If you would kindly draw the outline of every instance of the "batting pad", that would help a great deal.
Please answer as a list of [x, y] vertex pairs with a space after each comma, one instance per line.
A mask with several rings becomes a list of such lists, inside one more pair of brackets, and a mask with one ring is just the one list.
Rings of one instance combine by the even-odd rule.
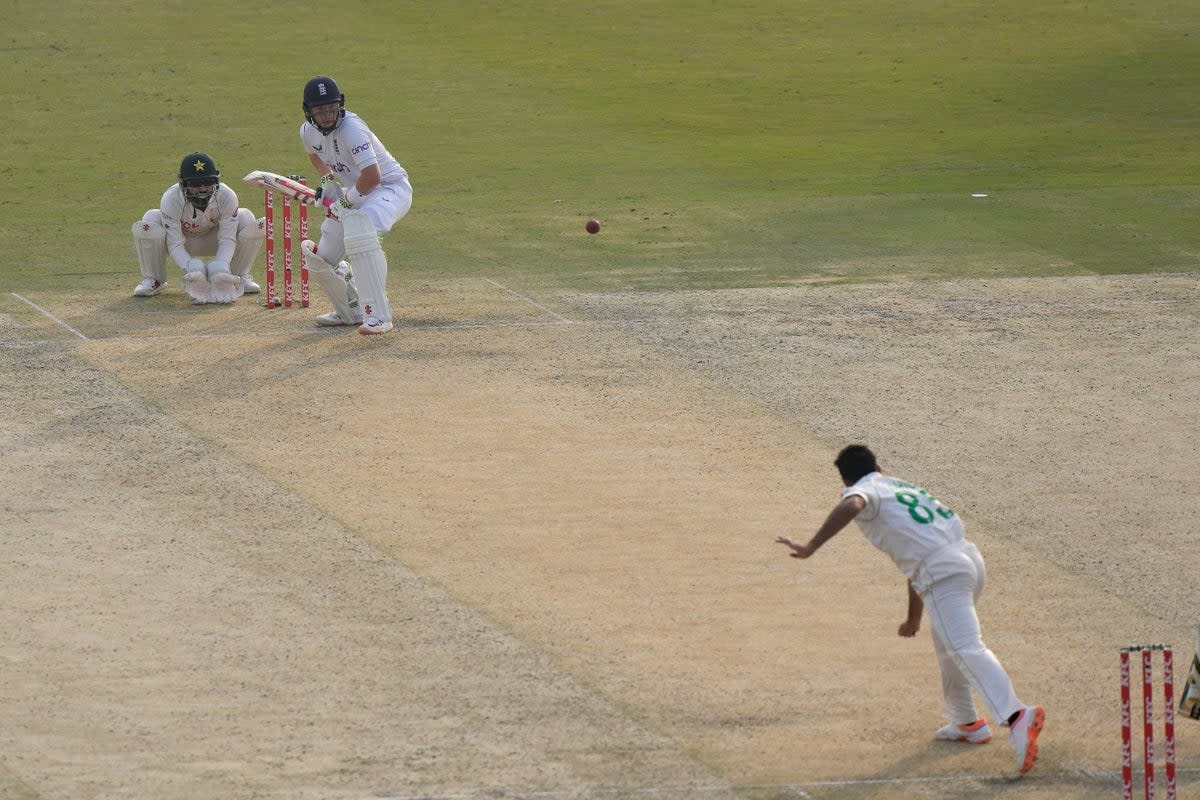
[[328, 298], [339, 316], [346, 321], [353, 321], [356, 317], [351, 307], [346, 280], [341, 275], [337, 274], [332, 266], [314, 251], [316, 247], [312, 241], [306, 239], [301, 242], [301, 248], [306, 258], [306, 264], [310, 274]]
[[342, 218], [346, 255], [353, 267], [354, 281], [364, 315], [386, 322], [392, 322], [392, 314], [386, 294], [387, 262], [376, 231], [370, 219], [362, 212], [350, 210], [343, 213]]

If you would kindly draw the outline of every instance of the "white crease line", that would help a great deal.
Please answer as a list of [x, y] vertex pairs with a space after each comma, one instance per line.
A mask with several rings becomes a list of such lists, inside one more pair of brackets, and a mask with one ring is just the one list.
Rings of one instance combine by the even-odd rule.
[[[680, 792], [701, 793], [735, 792], [740, 789], [773, 789], [784, 788], [799, 791], [792, 786], [778, 784], [755, 786], [733, 786], [725, 784], [683, 784], [675, 785], [633, 787], [600, 787], [571, 789], [523, 790], [502, 788], [450, 794], [422, 794], [378, 797], [374, 800], [482, 800], [486, 798], [585, 798], [609, 795], [649, 795]], [[800, 791], [801, 800], [810, 796]]]
[[73, 333], [81, 339], [88, 341], [88, 337], [65, 322], [21, 295], [15, 292], [11, 292], [10, 294], [33, 308]]
[[[804, 781], [803, 785], [809, 787], [867, 786], [898, 784], [923, 784], [963, 782], [979, 783], [1000, 782], [1018, 780], [1017, 776], [997, 774], [998, 775], [958, 775], [902, 777], [898, 776], [868, 779], [822, 780]], [[1066, 779], [1078, 777], [1076, 773], [1066, 772], [1041, 772], [1036, 774], [1044, 780], [1051, 779]], [[1115, 782], [1121, 775], [1115, 771], [1098, 771], [1091, 774], [1098, 778], [1103, 778]], [[1181, 767], [1176, 770], [1177, 775], [1192, 773], [1200, 774], [1200, 768]]]
[[573, 324], [571, 320], [565, 318], [545, 306], [540, 304], [528, 297], [517, 292], [490, 278], [483, 276], [483, 280], [502, 290], [547, 313], [563, 323]]
[[[950, 783], [994, 783], [1014, 780], [1014, 776], [998, 775], [957, 775], [873, 778], [838, 780], [820, 780], [772, 784], [685, 784], [633, 787], [599, 787], [567, 789], [520, 789], [504, 788], [480, 789], [446, 793], [429, 792], [418, 794], [373, 797], [372, 800], [495, 800], [503, 798], [592, 798], [610, 795], [650, 795], [674, 792], [708, 793], [731, 792], [736, 794], [749, 791], [784, 790], [792, 793], [802, 800], [813, 800], [803, 787], [811, 790], [820, 787], [868, 787], [892, 785]], [[1044, 772], [1039, 774], [1043, 779], [1062, 780], [1077, 777], [1073, 772]], [[1096, 776], [1115, 781], [1120, 777], [1118, 772], [1097, 772]], [[1177, 774], [1200, 773], [1198, 768], [1179, 768]]]
[[432, 331], [443, 330], [455, 330], [489, 328], [516, 327], [538, 327], [585, 324], [559, 317], [558, 321], [534, 322], [490, 323], [465, 323], [449, 325], [415, 325], [404, 329], [408, 330]]
[[[96, 336], [85, 339], [90, 342], [101, 343], [144, 341], [148, 342], [199, 339], [262, 339], [268, 337], [314, 338], [338, 336], [340, 331], [329, 328], [298, 332], [293, 330], [271, 331], [233, 332], [211, 334], [203, 333], [166, 335], [126, 336]], [[395, 332], [401, 337], [407, 332], [418, 333], [444, 331], [505, 328], [550, 327], [565, 325], [581, 325], [604, 324], [585, 321], [531, 321], [504, 323], [466, 323], [446, 325], [399, 325]], [[36, 340], [0, 340], [0, 347], [15, 348], [61, 344], [63, 340], [40, 339]]]
[[[270, 336], [281, 337], [332, 337], [346, 334], [345, 329], [340, 330], [328, 327], [302, 331], [289, 330], [240, 332], [209, 334], [202, 333], [173, 335], [94, 337], [89, 341], [106, 342], [176, 340], [186, 339], [261, 338]], [[559, 326], [565, 324], [582, 324], [566, 320], [562, 321], [535, 321], [504, 323], [466, 323], [443, 325], [406, 325], [401, 321], [393, 332], [401, 337], [407, 332], [424, 332], [450, 330], [466, 330], [486, 328]]]

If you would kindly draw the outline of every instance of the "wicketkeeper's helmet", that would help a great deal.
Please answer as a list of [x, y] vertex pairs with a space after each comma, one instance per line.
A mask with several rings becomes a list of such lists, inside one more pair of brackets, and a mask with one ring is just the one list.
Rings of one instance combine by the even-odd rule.
[[[302, 105], [307, 121], [316, 127], [323, 134], [328, 134], [334, 130], [345, 116], [345, 98], [335, 81], [329, 76], [318, 76], [309, 80], [304, 87]], [[327, 105], [335, 102], [339, 103], [339, 112], [333, 124], [327, 127], [323, 127], [316, 122], [312, 114], [312, 109], [318, 106]]]
[[179, 183], [187, 201], [200, 210], [204, 210], [215, 193], [219, 184], [220, 174], [212, 158], [204, 152], [193, 152], [184, 157], [181, 163], [179, 173]]

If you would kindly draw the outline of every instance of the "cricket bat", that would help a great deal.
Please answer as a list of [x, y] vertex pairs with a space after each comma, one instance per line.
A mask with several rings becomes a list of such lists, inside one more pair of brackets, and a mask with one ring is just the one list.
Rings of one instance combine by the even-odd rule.
[[257, 170], [249, 173], [242, 179], [245, 182], [291, 198], [306, 204], [311, 204], [315, 201], [316, 190], [292, 178], [268, 171]]

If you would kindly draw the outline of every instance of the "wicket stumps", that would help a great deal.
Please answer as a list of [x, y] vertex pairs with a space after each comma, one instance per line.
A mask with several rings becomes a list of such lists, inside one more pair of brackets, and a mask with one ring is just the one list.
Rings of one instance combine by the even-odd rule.
[[[299, 237], [293, 248], [292, 225], [292, 198], [284, 195], [281, 199], [282, 209], [283, 284], [282, 305], [289, 308], [294, 304], [293, 278], [294, 250], [300, 250], [300, 305], [308, 308], [310, 300], [309, 277], [306, 260], [300, 244], [308, 235], [308, 213], [306, 204], [299, 202]], [[264, 192], [265, 222], [265, 252], [266, 308], [273, 309], [281, 305], [276, 288], [276, 262], [274, 220], [275, 196], [269, 189]], [[294, 175], [289, 177], [307, 185], [306, 178]]]
[[1122, 745], [1121, 757], [1124, 800], [1133, 800], [1133, 773], [1131, 687], [1131, 653], [1141, 653], [1144, 756], [1144, 784], [1145, 800], [1155, 800], [1154, 716], [1154, 673], [1152, 661], [1153, 651], [1162, 652], [1163, 720], [1163, 757], [1166, 800], [1176, 800], [1173, 664], [1173, 649], [1170, 645], [1156, 644], [1135, 644], [1120, 649], [1120, 677]]

